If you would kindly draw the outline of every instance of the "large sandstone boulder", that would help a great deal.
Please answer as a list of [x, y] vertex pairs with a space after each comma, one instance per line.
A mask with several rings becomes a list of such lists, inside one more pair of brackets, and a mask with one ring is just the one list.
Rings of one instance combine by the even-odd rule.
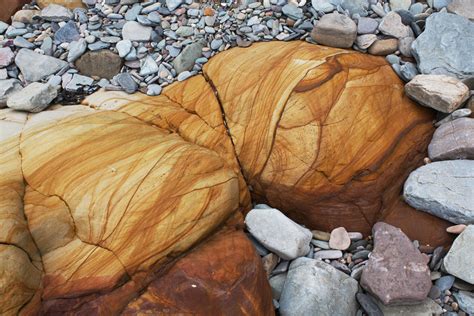
[[252, 53], [245, 54], [246, 50], [238, 48], [220, 54], [204, 67], [204, 74], [212, 84], [219, 98], [243, 173], [255, 199], [284, 211], [293, 219], [312, 229], [330, 230], [339, 226], [368, 234], [373, 224], [380, 219], [390, 223], [394, 222], [411, 237], [423, 242], [438, 243], [445, 241], [443, 229], [447, 224], [433, 217], [418, 215], [420, 221], [429, 221], [440, 230], [421, 230], [408, 215], [413, 212], [399, 200], [402, 185], [411, 170], [421, 165], [432, 132], [433, 113], [415, 104], [405, 96], [402, 82], [382, 58], [334, 48], [320, 47], [300, 42], [285, 43], [274, 42], [252, 46]]
[[[184, 313], [191, 314], [233, 314], [264, 315], [273, 313], [270, 288], [258, 256], [242, 232], [242, 216], [251, 206], [249, 187], [256, 201], [264, 201], [280, 209], [309, 228], [330, 229], [338, 225], [367, 233], [375, 220], [395, 221], [410, 237], [436, 245], [444, 242], [444, 222], [428, 214], [411, 209], [399, 199], [402, 183], [411, 170], [421, 164], [432, 129], [430, 110], [416, 106], [404, 96], [403, 85], [383, 59], [343, 50], [301, 43], [275, 43], [254, 44], [249, 50], [235, 49], [221, 54], [208, 63], [204, 74], [170, 86], [158, 97], [111, 92], [100, 92], [89, 97], [83, 106], [51, 107], [48, 111], [29, 115], [9, 109], [0, 111], [0, 285], [0, 314], [91, 314], [95, 315]], [[419, 227], [430, 227], [428, 233]]]

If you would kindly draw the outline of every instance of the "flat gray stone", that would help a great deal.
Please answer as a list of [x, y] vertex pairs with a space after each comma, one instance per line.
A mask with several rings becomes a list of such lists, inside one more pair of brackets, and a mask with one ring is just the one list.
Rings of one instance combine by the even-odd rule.
[[468, 225], [464, 231], [456, 238], [447, 254], [444, 258], [444, 266], [447, 272], [468, 283], [474, 284], [474, 271], [473, 267], [474, 257], [474, 225]]
[[461, 309], [467, 313], [471, 315], [474, 315], [474, 293], [465, 291], [454, 292], [453, 294]]
[[298, 258], [291, 263], [289, 269], [287, 277], [281, 294], [279, 311], [282, 316], [321, 315], [355, 315], [357, 309], [356, 294], [358, 290], [358, 284], [356, 280], [328, 264], [318, 260], [306, 258]]
[[342, 258], [343, 254], [342, 251], [338, 250], [323, 250], [315, 252], [313, 258], [316, 259], [337, 259]]
[[421, 167], [411, 173], [405, 183], [403, 196], [406, 202], [413, 207], [449, 221], [456, 224], [474, 224], [474, 160], [452, 160], [444, 161], [434, 162]]
[[47, 7], [43, 8], [41, 12], [41, 16], [44, 20], [54, 22], [58, 22], [65, 21], [73, 19], [74, 15], [73, 15], [72, 11], [60, 5], [54, 4], [49, 4]]
[[77, 74], [74, 74], [71, 80], [66, 84], [65, 89], [68, 91], [72, 92], [76, 92], [84, 88], [92, 85], [94, 81], [92, 78], [85, 76]]
[[403, 10], [408, 10], [410, 7], [412, 3], [412, 0], [390, 0], [390, 7], [392, 11]]
[[474, 119], [470, 118], [460, 118], [443, 124], [436, 129], [428, 149], [428, 153], [429, 157], [432, 161], [443, 160], [468, 159], [474, 160]]
[[291, 260], [306, 255], [310, 249], [309, 245], [312, 238], [312, 233], [307, 229], [299, 225], [287, 217], [277, 209], [253, 209], [245, 216], [245, 221], [247, 228], [251, 235], [257, 239], [264, 247], [286, 260]]
[[440, 305], [439, 305], [429, 298], [426, 298], [422, 303], [414, 305], [396, 306], [387, 306], [383, 305], [380, 301], [376, 301], [379, 307], [382, 311], [384, 316], [426, 316], [441, 315], [443, 312], [443, 310]]
[[147, 57], [141, 60], [140, 76], [147, 76], [151, 74], [157, 73], [159, 70], [158, 64], [156, 62], [153, 58], [152, 56], [148, 55]]
[[312, 6], [316, 11], [320, 11], [325, 13], [329, 13], [335, 10], [336, 8], [337, 7], [330, 2], [332, 1], [326, 0], [312, 0], [311, 2]]
[[18, 53], [15, 59], [15, 62], [18, 67], [23, 75], [25, 80], [29, 82], [33, 82], [38, 81], [52, 74], [54, 74], [64, 67], [68, 65], [67, 62], [56, 58], [39, 54], [31, 50], [23, 48]]
[[418, 63], [421, 74], [445, 74], [462, 79], [474, 76], [474, 58], [469, 58], [474, 50], [474, 23], [470, 21], [466, 18], [458, 15], [444, 12], [432, 14], [426, 21], [425, 31], [412, 43], [413, 54]]
[[19, 36], [17, 36], [14, 40], [13, 44], [18, 48], [24, 48], [33, 49], [37, 46], [36, 45], [28, 41], [24, 38]]
[[470, 94], [469, 89], [466, 85], [456, 78], [444, 75], [417, 75], [410, 82], [405, 85], [405, 91], [409, 97], [413, 99], [422, 105], [446, 113], [451, 113], [462, 105], [468, 98]]
[[12, 109], [36, 113], [36, 112], [40, 112], [46, 108], [56, 97], [58, 93], [57, 88], [48, 84], [35, 82], [30, 84], [21, 90], [14, 93], [9, 96], [7, 102], [7, 106]]
[[283, 14], [294, 20], [302, 19], [303, 17], [303, 10], [295, 5], [291, 3], [290, 3], [283, 6], [282, 9]]
[[195, 60], [202, 56], [202, 50], [205, 45], [201, 42], [195, 42], [185, 47], [179, 55], [175, 59], [173, 62], [173, 66], [178, 74], [184, 71], [191, 71], [195, 63]]
[[122, 30], [122, 36], [124, 40], [137, 41], [149, 41], [151, 40], [152, 32], [152, 28], [147, 26], [144, 26], [134, 21], [129, 21], [127, 22], [126, 22]]
[[341, 4], [342, 8], [348, 10], [351, 15], [356, 14], [363, 17], [368, 15], [369, 1], [367, 0], [343, 0]]
[[6, 107], [7, 103], [8, 96], [17, 91], [21, 90], [22, 86], [20, 81], [16, 79], [7, 79], [5, 80], [0, 80], [0, 108]]
[[172, 11], [176, 10], [184, 1], [182, 0], [166, 0], [166, 5], [169, 10]]
[[114, 78], [116, 82], [120, 85], [125, 92], [131, 94], [137, 91], [138, 87], [138, 84], [133, 80], [132, 76], [128, 73], [121, 73], [114, 77]]
[[366, 17], [362, 17], [358, 19], [357, 29], [357, 33], [360, 34], [370, 34], [375, 33], [378, 27], [378, 23], [375, 19]]
[[129, 40], [120, 40], [116, 45], [116, 47], [120, 57], [123, 58], [129, 54], [132, 48], [132, 42]]
[[54, 37], [55, 41], [61, 43], [67, 42], [68, 43], [79, 40], [80, 38], [80, 33], [74, 21], [69, 21], [57, 31], [55, 32]]

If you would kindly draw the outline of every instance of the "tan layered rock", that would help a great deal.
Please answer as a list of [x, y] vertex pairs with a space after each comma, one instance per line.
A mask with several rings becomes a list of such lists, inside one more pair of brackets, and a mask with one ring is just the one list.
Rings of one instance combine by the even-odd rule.
[[[368, 234], [372, 225], [378, 220], [397, 212], [401, 187], [409, 172], [422, 163], [433, 129], [432, 125], [433, 113], [417, 105], [405, 96], [402, 83], [383, 58], [327, 47], [319, 47], [301, 42], [253, 44], [251, 54], [245, 54], [245, 49], [237, 48], [220, 54], [204, 67], [204, 73], [213, 84], [219, 97], [243, 172], [256, 200], [265, 202], [283, 211], [293, 219], [312, 229], [330, 231], [336, 227], [343, 226], [352, 231], [360, 231]], [[442, 227], [436, 236], [425, 234], [421, 240], [428, 243], [446, 242]], [[399, 225], [410, 237], [412, 233], [408, 217]]]
[[417, 106], [405, 97], [403, 85], [382, 58], [300, 42], [255, 44], [248, 50], [234, 49], [216, 56], [205, 66], [204, 74], [170, 86], [158, 97], [110, 92], [100, 92], [88, 98], [83, 106], [52, 107], [42, 113], [26, 115], [9, 109], [0, 111], [0, 261], [1, 301], [0, 312], [8, 314], [100, 315], [174, 313], [271, 315], [273, 311], [270, 290], [259, 257], [243, 234], [241, 212], [251, 208], [249, 187], [255, 200], [267, 202], [312, 229], [330, 230], [343, 225], [350, 231], [368, 232], [375, 220], [395, 221], [410, 237], [436, 245], [447, 241], [444, 222], [430, 215], [413, 210], [400, 201], [401, 186], [409, 172], [421, 163], [432, 131], [430, 110]]
[[37, 0], [37, 3], [42, 9], [50, 4], [54, 4], [61, 5], [70, 9], [79, 8], [83, 8], [84, 6], [82, 0]]

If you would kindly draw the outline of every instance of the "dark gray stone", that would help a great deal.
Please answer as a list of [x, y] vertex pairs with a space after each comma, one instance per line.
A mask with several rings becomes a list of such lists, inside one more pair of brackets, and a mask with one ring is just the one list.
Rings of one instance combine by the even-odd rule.
[[125, 92], [131, 94], [137, 91], [138, 87], [138, 84], [134, 81], [132, 76], [130, 74], [126, 73], [121, 73], [114, 77], [115, 81], [120, 85]]
[[368, 316], [384, 316], [383, 312], [381, 310], [372, 296], [365, 294], [361, 293], [357, 293], [356, 298], [359, 303]]
[[80, 35], [79, 31], [74, 21], [69, 21], [54, 34], [54, 40], [60, 43], [66, 42], [68, 43], [79, 40], [81, 38]]

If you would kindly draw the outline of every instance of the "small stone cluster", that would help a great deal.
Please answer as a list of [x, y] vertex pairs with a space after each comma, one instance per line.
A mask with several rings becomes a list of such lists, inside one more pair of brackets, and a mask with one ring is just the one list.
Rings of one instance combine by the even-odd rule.
[[315, 230], [311, 231], [289, 219], [283, 213], [264, 204], [259, 204], [247, 214], [245, 219], [248, 235], [262, 259], [272, 290], [275, 307], [281, 315], [438, 315], [471, 315], [474, 311], [474, 281], [473, 277], [474, 233], [474, 225], [449, 227], [448, 232], [460, 234], [447, 254], [443, 247], [435, 248], [421, 245], [416, 241], [411, 241], [399, 228], [380, 222], [373, 226], [373, 235], [365, 238], [359, 232], [348, 232], [342, 227], [334, 229], [331, 233]]
[[[409, 82], [419, 73], [437, 72], [461, 75], [464, 79], [472, 75], [473, 62], [464, 56], [470, 54], [470, 38], [472, 44], [472, 3], [468, 1], [429, 1], [425, 4], [402, 0], [312, 0], [310, 4], [305, 1], [267, 0], [260, 2], [242, 1], [238, 7], [231, 2], [218, 5], [207, 3], [200, 4], [187, 0], [150, 1], [128, 0], [82, 0], [86, 8], [71, 9], [41, 0], [42, 10], [35, 2], [14, 14], [11, 25], [0, 22], [0, 105], [33, 112], [46, 108], [52, 100], [63, 104], [79, 102], [82, 95], [90, 94], [101, 87], [110, 90], [122, 90], [128, 93], [140, 91], [149, 95], [158, 95], [164, 87], [176, 80], [183, 80], [199, 72], [210, 57], [221, 51], [237, 46], [248, 47], [252, 42], [278, 40], [285, 41], [297, 39], [334, 47], [352, 48], [375, 55], [388, 55], [387, 59], [400, 77]], [[34, 82], [51, 85], [56, 88], [56, 92], [44, 86], [26, 89], [23, 93], [28, 95], [19, 100], [16, 92]], [[445, 30], [447, 35], [442, 39], [443, 45], [436, 45], [441, 41], [436, 37]], [[435, 58], [431, 53], [434, 48], [441, 51]]]

